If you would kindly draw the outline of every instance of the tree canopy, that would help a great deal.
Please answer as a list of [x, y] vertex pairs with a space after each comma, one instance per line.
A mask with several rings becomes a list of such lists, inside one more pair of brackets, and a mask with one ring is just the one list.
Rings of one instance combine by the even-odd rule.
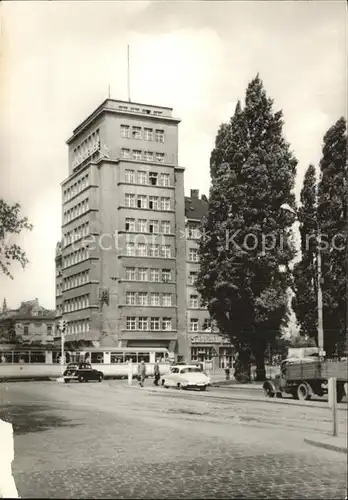
[[18, 203], [10, 204], [6, 203], [3, 199], [0, 199], [0, 272], [13, 279], [10, 269], [11, 265], [15, 262], [17, 262], [24, 268], [28, 261], [25, 251], [16, 243], [11, 242], [11, 237], [16, 234], [20, 234], [24, 229], [31, 230], [32, 226], [26, 217], [21, 217], [20, 212], [21, 208]]

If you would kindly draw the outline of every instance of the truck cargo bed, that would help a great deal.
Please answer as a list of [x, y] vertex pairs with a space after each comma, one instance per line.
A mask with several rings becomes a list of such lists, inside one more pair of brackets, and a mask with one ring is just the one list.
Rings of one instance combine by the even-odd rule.
[[336, 377], [338, 381], [348, 382], [348, 366], [347, 361], [335, 361], [331, 360], [319, 361], [320, 360], [309, 363], [301, 362], [301, 361], [287, 365], [286, 370], [286, 378], [289, 380], [312, 380], [316, 379], [327, 380], [332, 377]]

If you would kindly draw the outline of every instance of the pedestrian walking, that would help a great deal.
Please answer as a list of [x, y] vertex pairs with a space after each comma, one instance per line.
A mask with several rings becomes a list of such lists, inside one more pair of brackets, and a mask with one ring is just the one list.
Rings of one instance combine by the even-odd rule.
[[158, 361], [157, 360], [154, 366], [154, 385], [158, 386], [158, 385], [160, 378], [160, 370]]
[[225, 370], [226, 380], [230, 380], [230, 365], [228, 364], [226, 364]]
[[132, 359], [129, 359], [128, 362], [128, 385], [130, 386], [132, 385], [133, 373], [133, 366]]
[[146, 367], [143, 359], [142, 359], [138, 367], [138, 373], [139, 383], [142, 388], [143, 388], [146, 375]]

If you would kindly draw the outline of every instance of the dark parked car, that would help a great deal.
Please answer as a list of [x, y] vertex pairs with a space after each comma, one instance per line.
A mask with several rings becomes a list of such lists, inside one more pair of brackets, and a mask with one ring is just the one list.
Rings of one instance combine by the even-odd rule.
[[87, 382], [91, 380], [102, 382], [104, 376], [103, 372], [96, 370], [92, 368], [91, 364], [87, 363], [69, 363], [63, 375], [64, 380], [65, 384], [72, 380], [76, 380], [80, 382]]

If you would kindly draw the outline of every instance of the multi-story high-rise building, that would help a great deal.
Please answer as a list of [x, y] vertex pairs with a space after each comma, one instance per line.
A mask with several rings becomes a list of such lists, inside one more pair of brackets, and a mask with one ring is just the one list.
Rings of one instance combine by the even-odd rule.
[[208, 199], [203, 195], [199, 198], [199, 190], [191, 189], [191, 197], [185, 197], [186, 234], [186, 296], [187, 342], [188, 350], [186, 357], [193, 362], [208, 362], [215, 363], [216, 368], [222, 368], [232, 362], [232, 357], [234, 352], [232, 346], [229, 341], [221, 337], [214, 329], [214, 325], [211, 324], [209, 312], [201, 303], [201, 298], [195, 287], [195, 281], [200, 268], [199, 257], [199, 246], [200, 238], [205, 236], [200, 234], [200, 225], [203, 217], [207, 215], [208, 209]]
[[172, 116], [172, 109], [163, 107], [107, 99], [75, 129], [67, 143], [69, 147], [69, 174], [62, 184], [62, 240], [56, 250], [56, 295], [57, 319], [63, 318], [66, 322], [66, 342], [75, 347], [89, 342], [99, 346], [140, 347], [167, 347], [170, 351], [187, 352], [187, 340], [185, 314], [185, 249], [184, 178], [184, 169], [178, 165], [178, 125], [180, 121]]

